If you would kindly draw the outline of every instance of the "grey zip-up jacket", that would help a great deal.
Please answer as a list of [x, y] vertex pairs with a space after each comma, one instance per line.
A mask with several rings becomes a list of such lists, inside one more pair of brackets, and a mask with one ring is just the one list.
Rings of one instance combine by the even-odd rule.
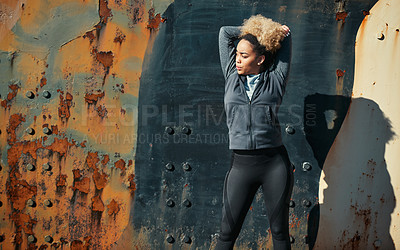
[[244, 84], [246, 80], [246, 76], [238, 74], [236, 67], [236, 50], [234, 42], [240, 34], [240, 27], [226, 26], [220, 28], [219, 37], [219, 50], [222, 70], [225, 78], [225, 91], [224, 102], [227, 124], [229, 131], [229, 148], [247, 150], [282, 146], [281, 130], [277, 115], [284, 94], [290, 68], [291, 54], [291, 37], [290, 33], [281, 43], [281, 47], [277, 52], [274, 64], [267, 70], [260, 73], [260, 79], [256, 86], [251, 101], [246, 93]]

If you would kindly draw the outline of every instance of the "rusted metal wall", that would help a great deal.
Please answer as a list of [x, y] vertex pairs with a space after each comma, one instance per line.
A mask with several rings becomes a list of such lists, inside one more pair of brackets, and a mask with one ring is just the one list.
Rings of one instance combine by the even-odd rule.
[[[351, 229], [326, 230], [334, 218], [340, 217], [342, 210], [335, 210], [334, 216], [329, 215], [329, 204], [336, 202], [335, 195], [319, 194], [321, 168], [333, 171], [331, 162], [342, 158], [338, 154], [327, 162], [325, 157], [334, 155], [331, 146], [347, 113], [353, 89], [354, 45], [356, 34], [363, 19], [372, 17], [369, 12], [375, 0], [343, 1], [233, 1], [103, 0], [16, 1], [0, 0], [0, 106], [1, 201], [0, 244], [3, 249], [47, 248], [134, 249], [207, 249], [213, 247], [221, 218], [223, 180], [230, 163], [223, 109], [223, 79], [219, 65], [217, 37], [221, 25], [238, 25], [250, 15], [261, 13], [289, 26], [293, 34], [293, 57], [291, 74], [280, 115], [285, 144], [296, 170], [290, 224], [294, 249], [352, 246], [362, 249], [371, 247], [372, 235], [366, 245], [356, 243], [364, 240], [359, 224], [347, 223]], [[272, 248], [262, 195], [258, 192], [237, 243], [240, 249]], [[386, 202], [382, 233], [395, 245], [397, 217], [388, 218], [393, 203]], [[386, 184], [396, 172], [393, 166], [391, 172], [380, 172], [374, 185]], [[343, 207], [348, 214], [368, 218], [357, 206]], [[344, 187], [345, 179], [336, 178], [327, 185]], [[349, 195], [350, 189], [328, 189], [337, 195]], [[395, 193], [387, 184], [380, 191], [392, 191], [391, 199]], [[373, 44], [364, 45], [365, 50], [374, 50]], [[353, 201], [363, 197], [353, 193]], [[364, 40], [359, 31], [358, 42]], [[373, 61], [363, 57], [359, 61]], [[369, 177], [379, 174], [367, 172]], [[374, 68], [373, 62], [365, 68]]]

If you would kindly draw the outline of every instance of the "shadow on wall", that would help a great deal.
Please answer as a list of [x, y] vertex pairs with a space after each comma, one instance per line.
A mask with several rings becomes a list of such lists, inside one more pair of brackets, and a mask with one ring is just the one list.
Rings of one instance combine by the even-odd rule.
[[[336, 107], [331, 104], [348, 102], [349, 98], [340, 96], [313, 95], [306, 98], [306, 103], [317, 103], [317, 117], [315, 127], [308, 126], [305, 130], [307, 139], [313, 150], [315, 156], [319, 163], [323, 165], [324, 178], [319, 185], [328, 187], [323, 190], [323, 200], [320, 200], [320, 205], [313, 206], [308, 223], [308, 243], [310, 249], [317, 248], [338, 247], [344, 249], [370, 249], [375, 246], [384, 249], [394, 249], [394, 244], [390, 234], [391, 215], [395, 206], [395, 198], [385, 160], [385, 146], [394, 136], [390, 121], [383, 113], [376, 102], [363, 98], [352, 99], [348, 114], [341, 127], [340, 132], [334, 140], [335, 131], [340, 129], [335, 124], [340, 124], [344, 116], [345, 107]], [[324, 118], [327, 110], [333, 110], [337, 113], [337, 117], [330, 131], [328, 124]], [[326, 146], [333, 138], [334, 142], [330, 151]]]

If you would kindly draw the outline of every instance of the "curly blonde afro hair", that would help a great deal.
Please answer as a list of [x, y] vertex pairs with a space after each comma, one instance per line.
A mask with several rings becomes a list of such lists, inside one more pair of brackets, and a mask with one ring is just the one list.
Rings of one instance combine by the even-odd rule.
[[243, 24], [241, 28], [241, 32], [240, 36], [242, 37], [246, 35], [246, 34], [250, 34], [256, 37], [260, 45], [264, 46], [266, 51], [273, 53], [275, 53], [281, 46], [280, 42], [284, 39], [285, 35], [285, 31], [282, 29], [282, 25], [270, 19], [258, 14], [259, 15], [252, 16], [248, 19], [245, 19]]

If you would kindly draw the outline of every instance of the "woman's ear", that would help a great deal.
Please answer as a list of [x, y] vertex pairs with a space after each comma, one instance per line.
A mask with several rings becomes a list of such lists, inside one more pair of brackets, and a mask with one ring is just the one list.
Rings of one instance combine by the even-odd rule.
[[262, 55], [258, 56], [257, 60], [257, 64], [260, 65], [262, 65], [265, 60], [265, 55]]

